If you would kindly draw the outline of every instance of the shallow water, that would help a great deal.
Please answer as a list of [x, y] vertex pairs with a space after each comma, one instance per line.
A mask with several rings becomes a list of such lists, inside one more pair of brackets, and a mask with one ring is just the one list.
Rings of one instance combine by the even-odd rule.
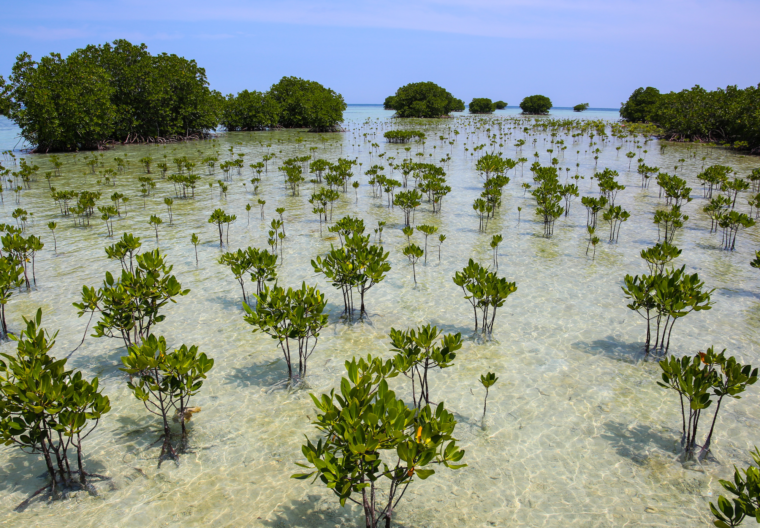
[[[180, 467], [167, 463], [157, 470], [159, 424], [129, 392], [119, 367], [120, 341], [88, 337], [69, 362], [91, 376], [98, 375], [113, 408], [85, 444], [87, 469], [113, 477], [110, 484], [99, 484], [97, 497], [81, 493], [66, 501], [34, 504], [19, 514], [11, 509], [44, 484], [44, 463], [11, 447], [0, 448], [0, 522], [12, 526], [156, 526], [195, 525], [285, 527], [361, 526], [360, 511], [341, 506], [320, 484], [291, 480], [305, 434], [313, 438], [314, 407], [306, 391], [269, 390], [286, 372], [273, 340], [252, 331], [242, 318], [240, 286], [216, 260], [220, 254], [215, 228], [205, 220], [217, 206], [238, 216], [229, 233], [229, 247], [266, 246], [266, 227], [278, 206], [285, 207], [286, 242], [280, 284], [315, 283], [328, 295], [330, 318], [310, 363], [309, 390], [322, 393], [338, 385], [345, 360], [355, 355], [389, 355], [388, 330], [429, 323], [469, 337], [452, 368], [433, 373], [431, 396], [446, 403], [459, 420], [456, 433], [469, 466], [456, 472], [442, 472], [412, 485], [397, 511], [398, 526], [708, 526], [709, 504], [722, 490], [716, 480], [729, 476], [734, 464], [747, 465], [760, 419], [756, 386], [741, 400], [723, 405], [712, 461], [697, 470], [684, 468], [677, 460], [680, 425], [676, 395], [657, 386], [659, 366], [641, 360], [645, 325], [627, 308], [620, 288], [624, 275], [647, 272], [638, 252], [658, 240], [652, 214], [659, 202], [655, 183], [643, 191], [624, 154], [634, 146], [627, 142], [619, 155], [613, 145], [604, 147], [598, 165], [618, 170], [625, 188], [616, 202], [632, 213], [616, 245], [598, 244], [595, 261], [586, 256], [585, 210], [576, 198], [568, 217], [558, 220], [553, 239], [544, 239], [531, 195], [523, 196], [522, 181], [532, 182], [529, 171], [512, 170], [501, 210], [481, 234], [472, 204], [483, 186], [467, 147], [485, 142], [485, 131], [467, 140], [466, 125], [457, 119], [434, 124], [446, 136], [450, 127], [463, 131], [453, 149], [430, 136], [426, 150], [452, 152], [447, 175], [453, 190], [435, 216], [424, 203], [414, 223], [435, 225], [447, 238], [439, 259], [433, 242], [427, 265], [418, 264], [415, 288], [411, 268], [403, 256], [402, 213], [374, 197], [363, 173], [357, 199], [352, 190], [337, 203], [334, 220], [346, 214], [362, 216], [370, 232], [379, 219], [388, 222], [382, 237], [394, 270], [368, 294], [369, 321], [351, 324], [342, 323], [340, 293], [312, 270], [310, 259], [329, 249], [330, 238], [319, 236], [319, 224], [307, 201], [313, 186], [307, 183], [295, 198], [272, 165], [259, 190], [266, 203], [266, 223], [259, 220], [255, 198], [242, 184], [251, 178], [249, 164], [259, 160], [270, 142], [280, 161], [316, 148], [315, 156], [333, 160], [341, 155], [360, 158], [362, 172], [378, 161], [361, 138], [388, 118], [383, 109], [348, 107], [348, 134], [306, 135], [299, 147], [296, 131], [225, 134], [215, 143], [118, 147], [104, 155], [107, 162], [126, 153], [131, 163], [114, 188], [103, 187], [102, 204], [115, 189], [131, 196], [128, 215], [115, 222], [116, 235], [129, 231], [142, 237], [144, 250], [157, 246], [149, 215], [160, 214], [159, 243], [189, 295], [165, 311], [168, 318], [155, 329], [173, 346], [196, 344], [217, 362], [195, 403], [204, 409], [190, 424], [192, 452], [182, 457]], [[670, 350], [676, 354], [692, 354], [713, 344], [753, 364], [759, 363], [760, 279], [749, 263], [760, 242], [757, 227], [739, 234], [736, 252], [723, 252], [701, 208], [704, 203], [695, 177], [704, 162], [732, 165], [742, 177], [760, 161], [714, 148], [697, 147], [697, 157], [681, 164], [688, 147], [670, 144], [662, 154], [656, 140], [646, 144], [646, 164], [672, 169], [692, 181], [694, 201], [684, 207], [691, 218], [675, 241], [684, 251], [676, 263], [698, 273], [714, 291], [714, 309], [688, 316], [676, 324]], [[46, 328], [60, 331], [55, 351], [62, 357], [78, 345], [87, 324], [72, 306], [84, 285], [100, 285], [105, 271], [118, 269], [101, 248], [112, 243], [100, 219], [81, 229], [60, 216], [42, 176], [22, 197], [20, 206], [35, 214], [31, 228], [47, 245], [37, 258], [37, 289], [14, 295], [7, 309], [11, 330], [20, 330], [21, 318], [42, 306]], [[162, 198], [173, 195], [173, 185], [159, 179], [155, 194], [143, 204], [139, 194], [140, 156], [197, 158], [217, 150], [224, 161], [231, 145], [246, 156], [246, 170], [235, 178], [225, 199], [206, 185], [222, 175], [205, 176], [193, 200], [175, 200], [171, 226]], [[472, 257], [486, 265], [491, 262], [490, 237], [497, 232], [505, 237], [499, 251], [499, 272], [519, 286], [497, 315], [494, 340], [485, 344], [473, 339], [471, 310], [450, 277]], [[588, 179], [595, 169], [587, 138], [577, 145], [565, 136], [568, 149], [559, 166], [574, 169], [579, 149], [581, 195], [598, 194]], [[58, 189], [97, 189], [80, 155], [66, 154], [62, 176], [53, 180]], [[501, 378], [490, 392], [486, 422], [481, 426], [483, 392], [477, 377], [490, 370]], [[5, 191], [0, 222], [12, 222], [13, 193]], [[390, 155], [403, 158], [403, 146], [384, 144], [381, 130], [373, 140]], [[57, 220], [58, 254], [45, 224]], [[48, 156], [30, 156], [43, 172], [51, 169]], [[548, 138], [538, 137], [541, 162], [547, 163]], [[201, 237], [196, 268], [191, 232]], [[616, 113], [599, 111], [582, 116], [615, 119]], [[514, 134], [503, 151], [515, 158]], [[530, 140], [521, 154], [533, 162]], [[244, 206], [253, 203], [249, 225]], [[14, 346], [5, 342], [0, 350], [8, 354]]]

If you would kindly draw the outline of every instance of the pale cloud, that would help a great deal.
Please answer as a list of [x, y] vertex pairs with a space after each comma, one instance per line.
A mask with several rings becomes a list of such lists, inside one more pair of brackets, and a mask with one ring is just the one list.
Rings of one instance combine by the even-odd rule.
[[0, 32], [11, 35], [25, 37], [40, 40], [59, 40], [88, 37], [92, 34], [86, 30], [75, 28], [53, 28], [41, 26], [32, 26], [28, 27], [20, 26], [4, 27], [0, 28]]
[[[219, 22], [230, 23], [232, 31], [245, 23], [275, 23], [324, 27], [377, 28], [440, 32], [478, 36], [529, 39], [620, 40], [661, 39], [674, 45], [695, 44], [711, 35], [715, 38], [753, 40], [752, 34], [760, 32], [760, 2], [724, 0], [719, 5], [702, 0], [383, 0], [352, 1], [348, 0], [291, 0], [269, 1], [219, 0], [211, 3], [204, 0], [113, 0], [105, 4], [88, 0], [56, 1], [47, 9], [35, 11], [33, 17], [86, 22], [124, 23], [155, 22], [190, 23]], [[39, 38], [71, 38], [77, 30], [61, 30], [60, 34], [39, 32]], [[17, 20], [32, 15], [11, 6], [9, 15]], [[205, 38], [233, 38], [234, 33], [208, 33]]]

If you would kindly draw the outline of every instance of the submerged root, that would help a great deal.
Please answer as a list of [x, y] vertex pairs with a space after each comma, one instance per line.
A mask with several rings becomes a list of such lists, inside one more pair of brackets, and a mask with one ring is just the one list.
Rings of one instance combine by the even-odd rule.
[[[67, 498], [69, 493], [80, 491], [87, 491], [90, 495], [97, 496], [98, 493], [96, 489], [91, 483], [83, 484], [77, 480], [73, 480], [67, 483], [56, 481], [50, 483], [36, 491], [30, 496], [15, 507], [14, 511], [19, 512], [23, 512], [32, 502], [36, 498], [42, 495], [46, 492], [50, 492], [49, 500], [62, 500]], [[96, 479], [100, 481], [111, 480], [111, 477], [94, 473], [89, 473], [85, 472], [84, 475], [89, 478]], [[71, 474], [78, 474], [80, 471], [75, 471]]]

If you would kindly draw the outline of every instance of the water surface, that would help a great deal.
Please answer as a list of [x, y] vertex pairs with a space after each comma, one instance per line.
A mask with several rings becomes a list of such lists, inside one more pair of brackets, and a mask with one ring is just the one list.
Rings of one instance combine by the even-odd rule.
[[[361, 512], [344, 507], [320, 484], [291, 480], [305, 435], [314, 438], [314, 407], [306, 391], [269, 390], [286, 372], [275, 343], [243, 322], [239, 286], [228, 270], [217, 263], [220, 252], [214, 227], [206, 219], [216, 207], [238, 216], [229, 233], [230, 247], [266, 247], [267, 227], [277, 206], [285, 207], [286, 240], [280, 282], [284, 285], [316, 284], [328, 295], [330, 319], [310, 364], [309, 389], [317, 394], [338, 387], [345, 359], [368, 353], [389, 357], [388, 330], [430, 323], [468, 337], [453, 367], [433, 374], [432, 397], [446, 402], [459, 421], [456, 432], [469, 467], [412, 484], [397, 512], [399, 526], [499, 526], [614, 527], [639, 525], [693, 527], [709, 525], [709, 504], [721, 490], [717, 480], [729, 476], [734, 464], [747, 465], [760, 423], [757, 388], [722, 407], [713, 460], [699, 468], [685, 469], [678, 460], [680, 420], [676, 395], [657, 387], [658, 365], [642, 361], [643, 323], [627, 307], [620, 288], [624, 275], [647, 272], [638, 252], [658, 241], [652, 213], [660, 203], [655, 184], [643, 191], [624, 154], [635, 147], [631, 140], [602, 147], [598, 166], [616, 169], [625, 188], [617, 200], [633, 217], [621, 228], [619, 244], [600, 243], [594, 260], [586, 256], [585, 211], [576, 198], [567, 217], [557, 221], [554, 238], [544, 239], [531, 196], [523, 194], [522, 182], [532, 182], [529, 171], [512, 170], [501, 210], [481, 234], [472, 203], [483, 187], [468, 148], [486, 142], [485, 125], [477, 132], [468, 118], [431, 122], [424, 157], [436, 161], [449, 152], [448, 177], [452, 190], [437, 215], [425, 203], [416, 214], [416, 224], [434, 224], [446, 237], [439, 262], [433, 243], [427, 264], [418, 265], [416, 288], [403, 248], [402, 212], [373, 197], [363, 171], [379, 161], [369, 142], [399, 161], [405, 154], [402, 145], [386, 145], [381, 138], [391, 114], [380, 107], [348, 106], [346, 133], [321, 136], [293, 131], [220, 134], [217, 142], [120, 147], [104, 153], [105, 166], [114, 166], [113, 156], [128, 156], [129, 166], [114, 188], [101, 187], [103, 204], [114, 190], [129, 194], [128, 215], [115, 222], [115, 232], [141, 235], [146, 250], [157, 246], [149, 215], [160, 214], [159, 243], [189, 295], [166, 310], [167, 320], [155, 328], [173, 346], [196, 344], [217, 362], [195, 403], [204, 409], [190, 424], [192, 453], [157, 469], [159, 424], [130, 393], [118, 367], [124, 350], [119, 341], [88, 337], [69, 362], [90, 376], [98, 376], [114, 407], [85, 445], [87, 470], [112, 476], [111, 484], [100, 484], [98, 497], [81, 493], [66, 502], [36, 502], [20, 514], [11, 510], [45, 482], [42, 461], [9, 447], [0, 449], [0, 522], [9, 526], [216, 526], [307, 527], [362, 526]], [[714, 291], [714, 309], [689, 316], [676, 325], [670, 350], [681, 356], [713, 345], [754, 364], [759, 364], [760, 278], [749, 265], [760, 242], [757, 229], [740, 233], [734, 253], [721, 251], [719, 235], [711, 235], [696, 177], [704, 162], [728, 164], [744, 177], [759, 161], [714, 148], [670, 145], [662, 152], [656, 140], [646, 143], [646, 162], [669, 170], [675, 165], [692, 182], [694, 201], [684, 207], [691, 218], [675, 242], [684, 251], [676, 263], [701, 276]], [[368, 294], [369, 321], [349, 325], [340, 320], [340, 293], [311, 269], [310, 260], [331, 247], [307, 201], [314, 186], [306, 184], [294, 198], [273, 166], [259, 187], [267, 221], [259, 221], [247, 166], [271, 149], [281, 160], [311, 152], [321, 158], [357, 157], [358, 200], [352, 190], [338, 202], [334, 215], [359, 215], [371, 229], [380, 221], [388, 222], [382, 237], [394, 269]], [[106, 270], [116, 271], [119, 265], [106, 259], [103, 247], [112, 243], [100, 219], [83, 229], [61, 216], [42, 177], [21, 198], [20, 206], [35, 214], [30, 229], [47, 243], [37, 260], [38, 286], [30, 293], [16, 293], [7, 308], [10, 328], [19, 331], [24, 316], [42, 307], [46, 328], [59, 331], [55, 352], [64, 357], [80, 343], [86, 324], [73, 307], [84, 285], [100, 285]], [[144, 202], [139, 195], [140, 157], [200, 157], [218, 151], [225, 161], [230, 147], [245, 155], [246, 170], [234, 179], [226, 198], [207, 186], [222, 175], [205, 176], [193, 200], [175, 200], [172, 226], [162, 199], [173, 194], [173, 185], [159, 179], [155, 194]], [[503, 234], [499, 273], [519, 285], [497, 317], [494, 339], [486, 344], [472, 338], [471, 309], [450, 277], [471, 258], [489, 264], [491, 234]], [[559, 136], [568, 147], [559, 166], [582, 174], [581, 195], [598, 195], [589, 179], [595, 168], [587, 136], [575, 144], [570, 136]], [[80, 154], [64, 154], [63, 175], [52, 180], [57, 189], [98, 189]], [[483, 391], [477, 378], [488, 370], [501, 378], [491, 390], [486, 421], [481, 423]], [[553, 117], [618, 119], [617, 112], [555, 110]], [[14, 131], [7, 121], [0, 121], [0, 151], [12, 146]], [[12, 222], [13, 196], [6, 190], [0, 222]], [[543, 163], [548, 163], [549, 135], [539, 135], [536, 145]], [[515, 158], [514, 141], [523, 134], [515, 132], [503, 141], [505, 154]], [[455, 129], [461, 132], [454, 146], [434, 139]], [[51, 171], [49, 156], [33, 155], [28, 161]], [[57, 220], [58, 254], [45, 224]], [[490, 118], [492, 134], [501, 118], [518, 113], [510, 108]], [[201, 236], [197, 267], [190, 233]], [[521, 154], [533, 162], [533, 143], [529, 140]], [[254, 203], [249, 223], [244, 205]], [[0, 350], [8, 354], [14, 346], [5, 342]]]

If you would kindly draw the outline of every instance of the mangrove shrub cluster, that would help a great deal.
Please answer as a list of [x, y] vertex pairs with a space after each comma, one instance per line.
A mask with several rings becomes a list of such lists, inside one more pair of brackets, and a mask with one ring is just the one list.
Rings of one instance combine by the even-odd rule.
[[552, 106], [552, 102], [548, 97], [541, 95], [532, 95], [524, 98], [520, 104], [520, 107], [524, 114], [529, 114], [538, 115], [547, 114]]
[[398, 117], [432, 118], [438, 118], [449, 114], [454, 111], [464, 111], [464, 101], [454, 97], [445, 89], [432, 82], [409, 83], [399, 88], [395, 94], [386, 98], [383, 105], [386, 110], [395, 110]]
[[64, 151], [95, 148], [107, 141], [121, 141], [126, 142], [180, 136], [203, 136], [216, 127], [222, 102], [221, 95], [209, 89], [205, 71], [192, 60], [164, 53], [152, 56], [145, 45], [134, 45], [125, 40], [117, 40], [110, 44], [91, 46], [76, 50], [67, 57], [53, 53], [36, 61], [26, 52], [18, 56], [10, 77], [6, 102], [9, 117], [19, 125], [22, 137], [41, 151]]
[[341, 95], [317, 82], [305, 80], [295, 77], [283, 77], [280, 81], [272, 86], [267, 93], [243, 91], [236, 96], [228, 95], [220, 123], [229, 131], [246, 130], [260, 130], [273, 127], [300, 128], [307, 128], [318, 131], [334, 130], [343, 119], [343, 113], [346, 108], [346, 103]]
[[729, 144], [740, 150], [750, 150], [757, 154], [760, 150], [760, 86], [742, 89], [732, 86], [709, 91], [697, 85], [690, 89], [662, 94], [655, 87], [637, 88], [627, 101], [622, 103], [620, 113], [623, 118], [632, 122], [651, 122], [660, 126], [668, 139], [675, 140], [708, 141]]
[[497, 108], [496, 104], [492, 102], [490, 98], [473, 98], [469, 105], [469, 109], [470, 113], [481, 114], [489, 114], [494, 112]]

